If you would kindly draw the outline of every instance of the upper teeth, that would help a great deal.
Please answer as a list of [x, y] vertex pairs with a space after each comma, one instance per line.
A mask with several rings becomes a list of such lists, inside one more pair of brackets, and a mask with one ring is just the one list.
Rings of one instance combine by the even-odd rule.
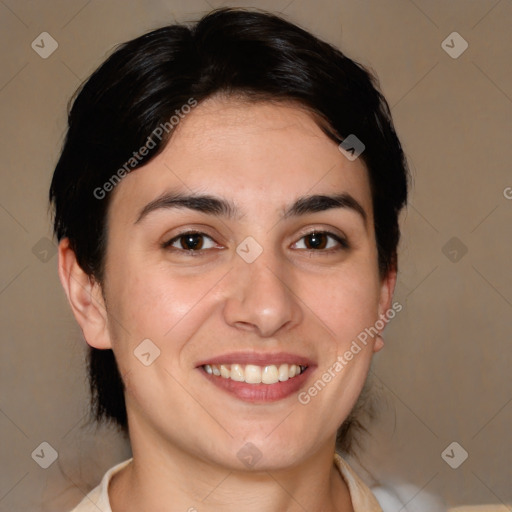
[[262, 383], [267, 384], [273, 384], [281, 381], [285, 381], [302, 373], [306, 367], [294, 364], [268, 365], [263, 367], [255, 365], [228, 364], [214, 365], [205, 364], [203, 367], [207, 373], [241, 382], [256, 384]]

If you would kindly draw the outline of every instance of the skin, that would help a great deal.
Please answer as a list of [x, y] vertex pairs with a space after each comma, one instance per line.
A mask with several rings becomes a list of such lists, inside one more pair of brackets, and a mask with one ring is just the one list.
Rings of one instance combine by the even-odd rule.
[[[99, 349], [112, 348], [127, 388], [125, 393], [134, 461], [111, 481], [109, 492], [113, 512], [142, 510], [259, 511], [353, 511], [347, 486], [333, 465], [336, 431], [354, 405], [366, 379], [373, 353], [383, 348], [382, 337], [373, 338], [327, 386], [306, 405], [299, 404], [296, 394], [276, 402], [253, 404], [240, 400], [211, 384], [196, 366], [199, 361], [235, 351], [288, 352], [309, 357], [316, 365], [300, 392], [308, 389], [343, 354], [361, 331], [372, 325], [390, 307], [396, 276], [393, 270], [384, 280], [379, 277], [369, 179], [363, 160], [349, 161], [315, 123], [311, 115], [294, 105], [255, 103], [217, 97], [200, 104], [181, 122], [164, 151], [145, 166], [131, 173], [115, 188], [109, 210], [105, 281], [100, 285], [82, 271], [65, 239], [59, 246], [59, 272], [65, 291], [88, 344]], [[230, 201], [240, 212], [233, 219], [182, 208], [163, 208], [152, 211], [137, 223], [141, 210], [165, 191], [213, 195]], [[283, 212], [300, 196], [348, 192], [366, 210], [366, 220], [352, 208], [339, 208], [283, 218]], [[162, 248], [163, 243], [192, 228], [210, 236], [199, 257], [181, 249]], [[328, 231], [348, 239], [349, 249], [327, 237], [330, 249], [309, 249], [307, 233]], [[149, 337], [162, 353], [150, 366], [145, 366], [132, 354], [141, 341]], [[264, 250], [250, 265], [235, 252], [238, 245], [250, 235]], [[247, 442], [255, 444], [262, 456], [256, 465], [249, 470], [236, 455]]]

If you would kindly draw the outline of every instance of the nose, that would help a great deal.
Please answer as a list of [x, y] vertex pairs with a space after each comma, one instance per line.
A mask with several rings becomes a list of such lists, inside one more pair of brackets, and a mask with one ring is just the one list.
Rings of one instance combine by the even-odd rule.
[[239, 258], [230, 274], [229, 294], [225, 301], [224, 310], [224, 318], [227, 324], [238, 329], [253, 332], [262, 337], [270, 337], [284, 329], [290, 329], [301, 322], [303, 314], [299, 297], [294, 293], [291, 270], [286, 268], [285, 263], [279, 263], [277, 258], [264, 251], [255, 262], [248, 263]]

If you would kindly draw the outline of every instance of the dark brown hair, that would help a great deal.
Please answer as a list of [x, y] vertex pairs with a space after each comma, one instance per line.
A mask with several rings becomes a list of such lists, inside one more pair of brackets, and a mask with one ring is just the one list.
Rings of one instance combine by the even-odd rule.
[[[294, 102], [314, 113], [325, 133], [339, 144], [352, 133], [366, 145], [362, 157], [367, 167], [371, 186], [379, 267], [381, 278], [397, 266], [396, 252], [400, 234], [398, 222], [399, 212], [406, 203], [408, 183], [407, 164], [391, 118], [389, 107], [371, 73], [336, 49], [295, 25], [269, 13], [237, 9], [219, 9], [208, 14], [195, 24], [166, 26], [121, 45], [92, 75], [78, 91], [69, 113], [69, 128], [50, 188], [50, 200], [54, 208], [54, 231], [59, 241], [67, 237], [82, 269], [98, 282], [102, 283], [106, 248], [106, 223], [110, 194], [100, 198], [96, 192], [123, 167], [137, 149], [145, 145], [149, 136], [193, 97], [198, 103], [216, 94], [241, 96], [250, 101]], [[126, 432], [127, 422], [123, 383], [112, 351], [90, 348], [89, 373], [94, 417], [98, 420], [111, 420]], [[351, 428], [358, 425], [352, 414], [339, 430], [338, 449], [348, 452], [351, 444]], [[171, 135], [170, 130], [132, 166], [134, 170], [148, 162], [164, 148]]]

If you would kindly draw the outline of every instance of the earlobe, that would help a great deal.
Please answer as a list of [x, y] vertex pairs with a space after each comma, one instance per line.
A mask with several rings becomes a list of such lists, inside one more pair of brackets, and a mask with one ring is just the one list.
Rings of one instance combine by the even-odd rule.
[[377, 335], [379, 336], [376, 336], [375, 341], [373, 347], [373, 351], [374, 353], [378, 352], [384, 348], [384, 340], [381, 335]]
[[69, 245], [69, 241], [66, 237], [59, 243], [58, 254], [58, 269], [59, 277], [66, 294], [74, 315], [83, 332], [86, 341], [90, 346], [100, 349], [107, 349], [112, 348], [108, 329], [107, 314], [100, 284], [84, 271], [77, 262], [76, 255]]

